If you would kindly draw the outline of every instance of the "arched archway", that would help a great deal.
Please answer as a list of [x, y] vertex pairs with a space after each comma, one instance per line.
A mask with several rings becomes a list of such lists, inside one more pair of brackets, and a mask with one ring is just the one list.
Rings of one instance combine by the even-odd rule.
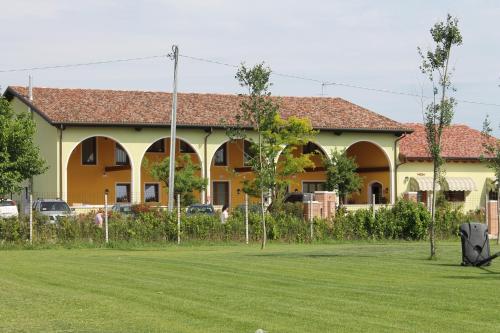
[[[359, 141], [349, 146], [346, 151], [347, 156], [354, 158], [358, 166], [357, 171], [360, 176], [363, 180], [363, 185], [359, 194], [353, 194], [347, 201], [348, 204], [366, 204], [371, 203], [374, 189], [376, 196], [376, 203], [390, 203], [391, 179], [391, 166], [389, 158], [383, 149], [375, 143], [368, 141]], [[372, 183], [375, 186], [372, 189]]]
[[254, 174], [251, 167], [251, 160], [254, 154], [250, 149], [251, 145], [249, 141], [242, 139], [237, 139], [233, 140], [229, 140], [221, 144], [215, 152], [210, 162], [210, 193], [207, 193], [207, 200], [217, 206], [228, 205], [233, 208], [244, 204], [245, 200], [244, 186], [245, 182], [254, 179]]
[[[326, 190], [325, 186], [326, 180], [325, 166], [323, 160], [327, 155], [326, 150], [317, 143], [311, 141], [306, 144], [299, 146], [292, 146], [292, 153], [295, 158], [303, 154], [309, 154], [313, 166], [305, 168], [304, 172], [296, 174], [291, 176], [289, 190], [291, 192], [296, 192], [313, 193], [316, 191], [322, 191]], [[278, 161], [284, 158], [280, 155]]]
[[92, 136], [84, 139], [76, 145], [69, 156], [66, 164], [67, 184], [67, 198], [68, 204], [73, 205], [84, 204], [97, 205], [104, 204], [104, 195], [105, 189], [109, 191], [108, 197], [109, 203], [122, 202], [131, 202], [132, 198], [132, 183], [131, 166], [132, 162], [126, 148], [114, 139], [107, 136]]
[[[166, 206], [168, 203], [168, 193], [166, 184], [155, 178], [151, 175], [150, 169], [153, 164], [161, 161], [170, 156], [170, 137], [164, 137], [156, 140], [146, 150], [142, 158], [141, 171], [141, 201], [162, 206]], [[193, 164], [197, 165], [201, 169], [197, 172], [197, 176], [202, 177], [201, 159], [197, 151], [190, 143], [183, 139], [177, 138], [175, 147], [176, 147], [175, 155], [177, 160], [181, 156], [189, 156]], [[194, 201], [201, 202], [201, 195], [197, 190], [193, 193]]]

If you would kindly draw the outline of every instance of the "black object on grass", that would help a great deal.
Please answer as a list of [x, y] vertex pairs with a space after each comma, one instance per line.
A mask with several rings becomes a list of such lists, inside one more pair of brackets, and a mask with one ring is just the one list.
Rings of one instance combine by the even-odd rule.
[[476, 223], [463, 223], [459, 229], [461, 237], [462, 251], [462, 266], [486, 266], [490, 265], [491, 261], [499, 256], [500, 256], [500, 252], [490, 256], [490, 249], [488, 235], [488, 230], [486, 224]]

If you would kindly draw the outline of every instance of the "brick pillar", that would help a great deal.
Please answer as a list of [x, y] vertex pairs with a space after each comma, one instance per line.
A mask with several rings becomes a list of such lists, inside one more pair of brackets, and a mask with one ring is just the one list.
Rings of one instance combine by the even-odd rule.
[[403, 196], [404, 200], [413, 201], [411, 202], [416, 202], [418, 201], [417, 192], [405, 192]]
[[335, 207], [336, 199], [335, 194], [334, 192], [326, 191], [316, 191], [315, 190], [314, 195], [315, 200], [319, 202], [321, 206], [321, 217], [324, 218], [328, 218], [335, 217]]
[[498, 226], [497, 201], [489, 201], [487, 202], [488, 218], [487, 224], [488, 226], [488, 230], [489, 234], [497, 236]]
[[[312, 218], [320, 218], [322, 213], [322, 205], [320, 202], [316, 201], [307, 201], [303, 203], [304, 209], [304, 218], [308, 221]], [[310, 207], [311, 204], [311, 209]]]

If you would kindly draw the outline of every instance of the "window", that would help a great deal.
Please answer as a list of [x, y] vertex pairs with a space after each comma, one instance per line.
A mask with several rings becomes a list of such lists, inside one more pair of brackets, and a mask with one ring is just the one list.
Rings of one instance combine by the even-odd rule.
[[244, 143], [244, 149], [243, 156], [244, 166], [250, 166], [251, 164], [251, 160], [255, 157], [255, 153], [252, 149], [252, 143], [248, 141], [245, 140]]
[[152, 144], [148, 149], [147, 152], [154, 152], [161, 153], [165, 152], [165, 141], [164, 139], [160, 139]]
[[151, 184], [146, 183], [145, 186], [144, 192], [144, 196], [145, 202], [159, 202], [159, 185], [155, 183], [151, 183]]
[[303, 154], [312, 154], [316, 153], [317, 154], [321, 152], [320, 148], [314, 143], [312, 142], [308, 142], [307, 144], [303, 146]]
[[118, 165], [130, 165], [128, 156], [126, 152], [120, 144], [116, 143], [115, 148], [115, 164]]
[[96, 137], [92, 137], [87, 139], [82, 142], [82, 164], [85, 165], [96, 165], [97, 161], [96, 150]]
[[116, 202], [130, 202], [130, 184], [116, 184]]
[[465, 202], [465, 192], [463, 191], [444, 191], [444, 196], [447, 202]]
[[313, 193], [316, 191], [324, 191], [325, 189], [325, 182], [304, 182], [303, 185], [303, 192], [306, 193]]
[[215, 181], [217, 182], [213, 182], [213, 204], [222, 206], [225, 205], [229, 206], [229, 182], [225, 181]]
[[195, 153], [194, 149], [187, 143], [181, 140], [180, 143], [180, 153]]
[[417, 202], [422, 203], [425, 205], [427, 205], [427, 192], [425, 191], [418, 191], [417, 194]]
[[226, 166], [227, 164], [227, 145], [225, 142], [216, 152], [214, 158], [214, 165], [219, 166]]

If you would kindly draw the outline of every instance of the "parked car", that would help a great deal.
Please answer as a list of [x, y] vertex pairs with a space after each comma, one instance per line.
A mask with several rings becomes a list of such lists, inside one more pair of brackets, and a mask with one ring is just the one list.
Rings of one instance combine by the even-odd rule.
[[119, 204], [115, 204], [111, 207], [111, 211], [115, 213], [118, 213], [126, 215], [133, 215], [134, 213], [132, 209], [132, 204], [126, 203], [117, 203]]
[[212, 204], [195, 204], [191, 205], [187, 208], [186, 213], [188, 215], [202, 214], [211, 215], [215, 215], [215, 210]]
[[[254, 204], [250, 204], [248, 205], [248, 209], [249, 213], [258, 213], [260, 214], [262, 210], [260, 203], [256, 203]], [[237, 211], [244, 215], [245, 211], [245, 204], [241, 204], [237, 206], [236, 207], [235, 211]]]
[[15, 201], [8, 199], [0, 199], [0, 218], [6, 218], [17, 217], [18, 215], [18, 209]]
[[64, 217], [73, 216], [73, 211], [64, 200], [58, 199], [37, 199], [33, 204], [33, 210], [43, 215], [48, 216], [50, 223], [56, 223], [59, 218]]

